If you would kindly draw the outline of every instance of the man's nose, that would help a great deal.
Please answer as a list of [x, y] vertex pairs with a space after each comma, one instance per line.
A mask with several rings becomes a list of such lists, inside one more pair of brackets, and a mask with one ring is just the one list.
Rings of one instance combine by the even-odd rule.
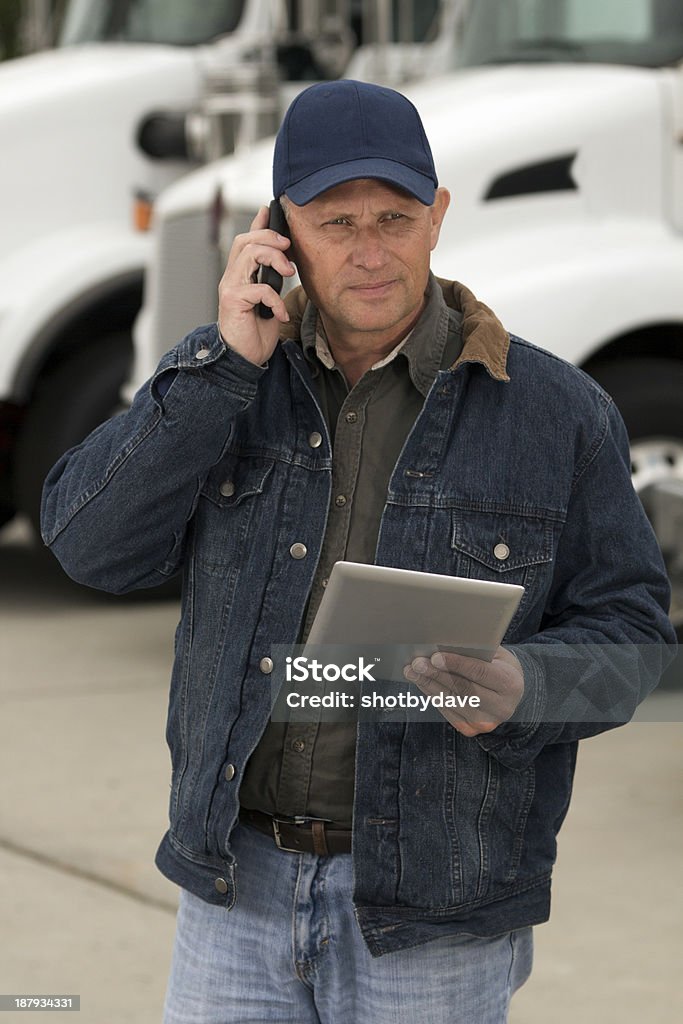
[[360, 231], [355, 241], [353, 256], [355, 265], [368, 270], [377, 270], [386, 264], [388, 256], [386, 248], [379, 232], [375, 230]]

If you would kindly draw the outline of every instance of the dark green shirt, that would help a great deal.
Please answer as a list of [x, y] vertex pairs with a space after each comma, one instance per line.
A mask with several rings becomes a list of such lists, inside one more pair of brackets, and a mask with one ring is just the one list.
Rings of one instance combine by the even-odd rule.
[[[301, 326], [301, 342], [317, 386], [317, 394], [333, 442], [332, 499], [321, 554], [309, 600], [300, 642], [305, 642], [334, 562], [342, 559], [365, 563], [374, 562], [378, 534], [390, 478], [401, 451], [439, 369], [453, 365], [462, 348], [462, 315], [446, 306], [441, 289], [431, 276], [425, 310], [413, 331], [388, 356], [365, 373], [351, 390], [341, 370], [336, 366], [323, 335], [316, 308], [308, 303]], [[328, 819], [345, 828], [351, 825], [354, 783], [356, 727], [354, 722], [319, 723], [310, 721], [311, 712], [307, 709], [307, 722], [270, 722], [247, 765], [240, 791], [240, 803], [246, 807], [284, 816], [300, 815]]]

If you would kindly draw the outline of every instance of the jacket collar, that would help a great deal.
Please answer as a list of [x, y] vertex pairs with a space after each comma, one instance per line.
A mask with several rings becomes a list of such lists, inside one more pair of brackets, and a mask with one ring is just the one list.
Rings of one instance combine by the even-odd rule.
[[[510, 340], [508, 333], [490, 308], [476, 298], [472, 291], [459, 282], [436, 278], [442, 289], [446, 304], [462, 314], [463, 347], [460, 354], [450, 369], [454, 370], [464, 363], [477, 362], [482, 364], [492, 378], [501, 381], [509, 381], [507, 362]], [[285, 340], [299, 340], [301, 325], [308, 300], [303, 288], [299, 286], [288, 293], [284, 300], [291, 320], [281, 327], [281, 337]]]
[[462, 316], [463, 348], [451, 369], [455, 369], [464, 363], [477, 362], [483, 365], [492, 378], [506, 382], [510, 380], [507, 370], [507, 360], [510, 344], [510, 337], [500, 321], [489, 307], [475, 297], [473, 292], [459, 282], [436, 278], [442, 289], [447, 305], [461, 312]]

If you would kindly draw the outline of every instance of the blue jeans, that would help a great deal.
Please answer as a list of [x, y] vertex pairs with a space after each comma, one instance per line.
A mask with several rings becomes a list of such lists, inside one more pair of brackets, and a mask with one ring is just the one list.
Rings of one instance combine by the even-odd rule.
[[448, 937], [373, 959], [357, 928], [351, 901], [352, 857], [346, 854], [324, 857], [280, 851], [270, 838], [249, 827], [239, 826], [234, 836], [237, 859], [237, 900], [231, 911], [206, 903], [182, 889], [174, 951], [164, 1014], [164, 1024], [261, 1024], [278, 1021], [297, 1024], [414, 1024], [415, 1019], [435, 1024], [505, 1024], [511, 995], [530, 975], [532, 956], [532, 933], [530, 927], [492, 938]]

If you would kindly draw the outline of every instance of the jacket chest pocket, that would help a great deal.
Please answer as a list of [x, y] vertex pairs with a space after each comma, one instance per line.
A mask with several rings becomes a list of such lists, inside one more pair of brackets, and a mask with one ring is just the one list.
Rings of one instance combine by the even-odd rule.
[[231, 456], [222, 460], [212, 471], [202, 489], [196, 514], [196, 562], [206, 572], [222, 575], [227, 567], [239, 565], [244, 557], [249, 537], [258, 527], [258, 520], [263, 510], [263, 494], [273, 467], [273, 461], [260, 458], [240, 458]]
[[547, 517], [539, 514], [521, 514], [502, 511], [482, 511], [455, 509], [452, 514], [451, 544], [455, 559], [454, 574], [464, 577], [523, 585], [525, 593], [511, 625], [515, 624], [550, 582], [557, 524]]

